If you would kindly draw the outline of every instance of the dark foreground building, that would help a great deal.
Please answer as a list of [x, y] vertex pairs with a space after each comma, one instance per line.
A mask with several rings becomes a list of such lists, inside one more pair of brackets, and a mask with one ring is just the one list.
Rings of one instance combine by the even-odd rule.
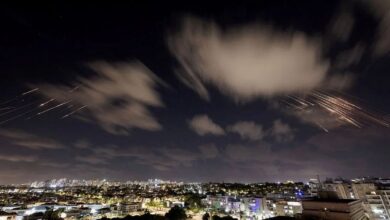
[[302, 215], [302, 219], [312, 219], [333, 220], [364, 220], [369, 218], [365, 214], [362, 206], [362, 202], [360, 200], [344, 199], [314, 199], [302, 201], [303, 211]]

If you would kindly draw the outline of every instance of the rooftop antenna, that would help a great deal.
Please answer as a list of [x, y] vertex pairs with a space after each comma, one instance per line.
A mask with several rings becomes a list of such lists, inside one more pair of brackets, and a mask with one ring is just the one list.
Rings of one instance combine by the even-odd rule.
[[317, 173], [317, 175], [318, 185], [319, 183], [318, 188], [320, 190], [322, 190], [322, 184], [320, 178], [320, 177]]

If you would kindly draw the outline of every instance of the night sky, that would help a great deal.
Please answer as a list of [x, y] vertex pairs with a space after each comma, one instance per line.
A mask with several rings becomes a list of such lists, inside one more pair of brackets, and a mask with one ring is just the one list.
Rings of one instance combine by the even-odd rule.
[[64, 177], [78, 179], [142, 180], [156, 178], [186, 181], [217, 181], [242, 182], [304, 180], [317, 176], [330, 177], [389, 176], [390, 130], [388, 126], [390, 109], [390, 5], [388, 1], [357, 0], [345, 1], [311, 1], [271, 0], [254, 3], [224, 4], [197, 3], [169, 4], [134, 1], [130, 4], [80, 4], [28, 6], [3, 5], [0, 10], [0, 23], [2, 32], [0, 36], [0, 184], [18, 183]]

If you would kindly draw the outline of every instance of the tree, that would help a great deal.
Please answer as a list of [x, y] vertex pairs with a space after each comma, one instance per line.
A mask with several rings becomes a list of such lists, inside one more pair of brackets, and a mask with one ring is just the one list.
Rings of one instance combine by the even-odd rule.
[[184, 209], [178, 206], [173, 206], [165, 215], [165, 217], [169, 220], [185, 220], [187, 217], [186, 213]]
[[59, 215], [59, 211], [58, 210], [54, 211], [53, 210], [49, 210], [45, 212], [42, 219], [47, 220], [57, 220], [61, 219]]
[[202, 220], [209, 220], [210, 218], [210, 214], [206, 212], [202, 217]]
[[234, 218], [233, 217], [229, 216], [220, 217], [216, 215], [215, 215], [211, 218], [214, 220], [238, 220]]
[[43, 219], [44, 213], [42, 212], [37, 212], [35, 213], [34, 213], [25, 217], [25, 219], [30, 220], [32, 220]]
[[148, 212], [146, 212], [146, 213], [140, 216], [131, 216], [129, 215], [123, 218], [115, 218], [109, 219], [105, 217], [104, 217], [99, 220], [165, 220], [167, 219], [163, 216], [157, 215], [153, 215]]
[[190, 194], [186, 196], [185, 200], [185, 204], [187, 208], [194, 212], [196, 212], [200, 211], [201, 208], [203, 208], [202, 201], [202, 197], [196, 194]]

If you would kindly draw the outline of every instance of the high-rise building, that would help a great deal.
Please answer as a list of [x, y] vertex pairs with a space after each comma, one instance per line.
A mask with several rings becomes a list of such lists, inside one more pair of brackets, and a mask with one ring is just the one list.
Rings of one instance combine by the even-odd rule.
[[240, 210], [247, 216], [251, 217], [262, 216], [263, 216], [268, 213], [267, 212], [266, 200], [265, 198], [261, 198], [243, 197], [245, 198], [241, 198]]
[[324, 189], [330, 191], [335, 191], [339, 199], [353, 199], [353, 193], [351, 192], [351, 188], [349, 184], [345, 183], [324, 183], [323, 186]]
[[371, 213], [372, 213], [371, 208], [369, 204], [367, 199], [367, 195], [371, 194], [371, 192], [375, 192], [376, 188], [375, 184], [370, 182], [366, 183], [362, 182], [364, 183], [352, 183], [351, 188], [352, 188], [353, 196], [356, 199], [360, 199], [362, 202], [365, 212], [368, 216], [372, 216]]
[[369, 213], [370, 217], [370, 219], [384, 219], [389, 220], [390, 218], [390, 188], [386, 189], [387, 188], [383, 188], [372, 192], [371, 193], [366, 195], [367, 201], [369, 207], [371, 212]]
[[344, 199], [313, 199], [311, 200], [306, 200], [302, 201], [303, 211], [302, 215], [304, 219], [313, 219], [334, 220], [363, 220], [369, 218], [365, 214], [360, 200]]
[[373, 183], [352, 183], [352, 189], [353, 195], [355, 199], [363, 199], [363, 201], [366, 197], [366, 195], [376, 190], [375, 184]]
[[290, 216], [292, 217], [296, 215], [297, 214], [301, 214], [302, 212], [302, 206], [301, 202], [293, 201], [279, 201], [275, 203], [275, 215], [278, 216]]
[[317, 179], [310, 179], [308, 184], [310, 189], [310, 195], [314, 197], [317, 196], [318, 196], [318, 191], [321, 187], [320, 185], [320, 181]]

